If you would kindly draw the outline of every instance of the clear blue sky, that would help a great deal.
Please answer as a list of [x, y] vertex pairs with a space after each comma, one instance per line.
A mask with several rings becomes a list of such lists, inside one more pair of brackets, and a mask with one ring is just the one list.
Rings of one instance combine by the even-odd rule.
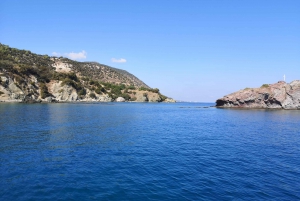
[[248, 87], [259, 87], [265, 83], [274, 83], [282, 79], [285, 73], [288, 82], [300, 78], [300, 0], [293, 0], [250, 0], [246, 1], [236, 0], [203, 1], [199, 0], [155, 0], [149, 1], [133, 0], [123, 1], [74, 0], [52, 1], [30, 0], [26, 1], [0, 0], [0, 42], [15, 48], [26, 49], [39, 54], [46, 54], [51, 55], [55, 52], [64, 55], [73, 52], [79, 61], [95, 61], [126, 70], [135, 75], [151, 87], [160, 89], [163, 94], [179, 100], [209, 102], [213, 102], [227, 94]]

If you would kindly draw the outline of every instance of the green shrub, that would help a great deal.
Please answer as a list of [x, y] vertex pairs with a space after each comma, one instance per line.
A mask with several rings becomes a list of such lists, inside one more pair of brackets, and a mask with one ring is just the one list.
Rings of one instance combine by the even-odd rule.
[[148, 91], [148, 89], [144, 87], [140, 87], [139, 90], [140, 91]]
[[109, 98], [110, 97], [114, 100], [119, 97], [115, 95], [110, 92], [108, 94]]
[[123, 90], [127, 87], [123, 84], [119, 84], [121, 85], [118, 85], [121, 91], [122, 90]]
[[112, 84], [110, 83], [100, 82], [101, 86], [102, 85], [107, 89], [108, 89], [112, 88]]
[[150, 91], [155, 93], [159, 93], [159, 89], [157, 88], [153, 88], [155, 89], [150, 89]]
[[106, 92], [106, 91], [103, 87], [99, 86], [95, 91], [97, 94], [101, 94]]
[[266, 88], [269, 87], [269, 84], [264, 84], [260, 87], [262, 88]]
[[67, 85], [71, 86], [77, 90], [75, 91], [78, 91], [82, 89], [83, 89], [83, 87], [80, 82], [75, 82], [77, 81], [72, 80], [68, 77], [69, 78], [65, 78], [61, 84], [61, 86]]
[[91, 98], [95, 99], [96, 97], [97, 96], [93, 93], [91, 93], [89, 94], [90, 98]]
[[16, 81], [18, 85], [20, 85], [26, 82], [24, 80], [21, 76], [17, 75], [15, 77], [15, 81]]
[[82, 77], [81, 79], [84, 81], [89, 81], [89, 78], [87, 77]]
[[161, 101], [163, 101], [167, 99], [168, 97], [161, 94], [159, 94], [159, 95], [161, 99]]
[[77, 75], [74, 73], [70, 73], [66, 75], [72, 80], [78, 82], [79, 81]]
[[62, 81], [61, 86], [67, 85], [71, 86], [75, 88], [76, 83], [74, 81], [69, 78], [66, 78]]
[[94, 80], [90, 80], [89, 83], [90, 85], [94, 85], [95, 83], [95, 81]]
[[138, 100], [137, 99], [136, 97], [133, 97], [129, 100], [134, 101]]
[[27, 65], [20, 65], [19, 73], [23, 75], [37, 75], [37, 74], [36, 70], [32, 67]]
[[101, 87], [101, 92], [106, 93], [106, 92], [105, 88]]
[[102, 94], [101, 90], [102, 89], [98, 88], [94, 91], [98, 94]]
[[74, 73], [63, 73], [55, 72], [55, 70], [52, 74], [52, 75], [51, 79], [63, 81], [68, 78], [68, 79], [72, 80], [76, 82], [79, 82], [79, 80], [76, 74]]
[[78, 93], [79, 96], [83, 96], [86, 95], [86, 90], [83, 88], [79, 90]]
[[134, 90], [137, 88], [135, 87], [131, 85], [132, 86], [128, 86], [127, 89]]
[[111, 93], [117, 96], [121, 96], [122, 94], [121, 89], [117, 87], [115, 87], [111, 89]]
[[159, 89], [157, 88], [149, 88], [141, 87], [140, 86], [139, 91], [147, 91], [155, 93], [159, 93]]
[[121, 97], [122, 97], [126, 100], [128, 101], [130, 98], [131, 97], [127, 94], [122, 94]]
[[0, 60], [0, 69], [9, 69], [9, 70], [13, 69], [13, 63], [11, 61], [5, 60]]
[[49, 94], [48, 89], [46, 85], [44, 84], [46, 83], [40, 83], [40, 94], [42, 99], [46, 98], [46, 97], [50, 96], [50, 92]]

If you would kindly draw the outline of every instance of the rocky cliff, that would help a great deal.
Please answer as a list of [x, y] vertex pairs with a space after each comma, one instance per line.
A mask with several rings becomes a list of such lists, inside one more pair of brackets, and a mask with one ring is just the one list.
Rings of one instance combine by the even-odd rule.
[[231, 94], [227, 95], [220, 99], [216, 100], [216, 107], [233, 108], [255, 108], [278, 109], [300, 109], [300, 80], [296, 80], [288, 84], [282, 80], [277, 83], [273, 84], [265, 84], [258, 88], [247, 88]]
[[50, 57], [46, 55], [38, 55], [25, 50], [21, 50], [0, 44], [0, 102], [39, 102], [44, 101], [48, 102], [71, 101], [94, 101], [107, 102], [117, 100], [118, 97], [122, 97], [126, 101], [149, 102], [162, 102], [169, 99], [160, 93], [158, 89], [152, 89], [136, 77], [126, 71], [94, 62], [79, 62], [64, 58]]

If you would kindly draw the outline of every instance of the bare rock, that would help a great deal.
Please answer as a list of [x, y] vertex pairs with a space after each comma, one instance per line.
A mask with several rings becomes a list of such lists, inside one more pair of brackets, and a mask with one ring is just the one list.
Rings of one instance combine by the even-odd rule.
[[123, 97], [119, 97], [114, 101], [119, 102], [125, 102], [125, 99]]
[[175, 100], [171, 98], [168, 98], [164, 100], [164, 102], [171, 103], [176, 103], [176, 101]]
[[136, 96], [135, 94], [136, 100], [134, 101], [139, 102], [148, 102], [148, 93], [144, 91], [136, 91]]
[[78, 95], [76, 89], [75, 89], [71, 86], [67, 85], [61, 86], [62, 81], [51, 81], [48, 85], [48, 89], [51, 94], [55, 97], [56, 97], [56, 100], [61, 101], [77, 101], [78, 99]]
[[99, 99], [96, 99], [100, 102], [112, 102], [112, 98], [107, 95], [98, 95], [97, 98]]
[[25, 94], [24, 93], [14, 82], [10, 77], [1, 76], [1, 79], [3, 84], [1, 85], [0, 86], [0, 91], [3, 93], [0, 97], [1, 101], [8, 102], [20, 102], [25, 98]]
[[149, 93], [147, 96], [149, 102], [161, 102], [161, 99], [158, 93]]
[[264, 85], [259, 88], [250, 88], [252, 89], [247, 88], [231, 94], [225, 96], [221, 98], [216, 101], [216, 107], [233, 108], [256, 108], [279, 109], [300, 109], [300, 81], [296, 80], [288, 84], [286, 82], [280, 81], [277, 83], [268, 85]]

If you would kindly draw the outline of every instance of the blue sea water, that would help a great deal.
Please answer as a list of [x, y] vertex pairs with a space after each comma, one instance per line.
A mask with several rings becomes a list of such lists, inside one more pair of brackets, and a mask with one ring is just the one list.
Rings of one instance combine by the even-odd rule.
[[202, 108], [215, 104], [193, 103], [160, 104], [142, 103], [107, 103], [103, 104], [0, 104], [0, 200], [300, 200], [300, 111], [268, 110], [249, 110]]

